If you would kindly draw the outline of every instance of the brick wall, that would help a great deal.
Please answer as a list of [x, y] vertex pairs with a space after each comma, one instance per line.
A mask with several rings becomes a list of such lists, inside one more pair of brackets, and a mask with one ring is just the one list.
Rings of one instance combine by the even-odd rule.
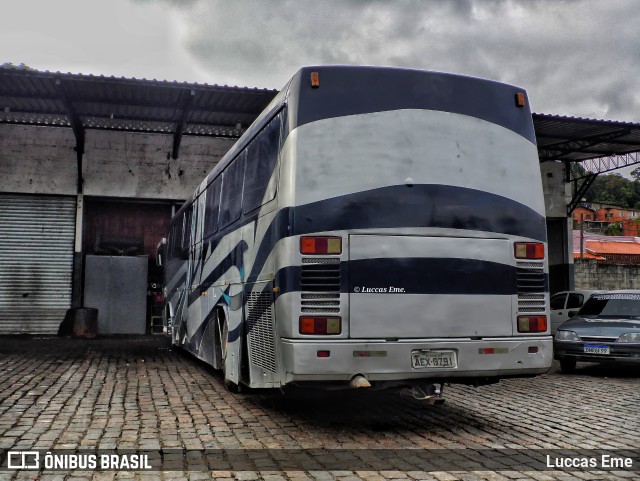
[[575, 259], [574, 263], [575, 267], [574, 271], [575, 289], [601, 289], [605, 290], [614, 289], [640, 289], [640, 266], [636, 265], [618, 264], [608, 264], [591, 259]]

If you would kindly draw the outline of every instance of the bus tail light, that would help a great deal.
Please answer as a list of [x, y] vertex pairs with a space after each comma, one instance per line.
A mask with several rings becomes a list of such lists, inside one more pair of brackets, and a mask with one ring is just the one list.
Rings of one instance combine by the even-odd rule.
[[342, 239], [339, 237], [316, 237], [304, 236], [300, 238], [300, 250], [301, 254], [313, 255], [324, 254], [341, 254], [342, 250]]
[[538, 333], [547, 331], [547, 316], [518, 316], [517, 320], [518, 322], [518, 332], [523, 333]]
[[514, 252], [515, 258], [520, 259], [544, 259], [544, 244], [538, 243], [516, 242], [514, 245]]
[[305, 316], [301, 316], [299, 319], [299, 334], [324, 335], [333, 335], [341, 333], [341, 317], [327, 317]]

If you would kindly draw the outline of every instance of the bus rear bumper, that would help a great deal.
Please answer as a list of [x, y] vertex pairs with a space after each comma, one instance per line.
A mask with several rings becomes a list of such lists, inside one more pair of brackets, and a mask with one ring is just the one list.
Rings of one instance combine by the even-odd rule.
[[[476, 340], [466, 339], [386, 341], [364, 340], [327, 341], [286, 339], [281, 340], [283, 365], [288, 367], [285, 374], [285, 384], [298, 381], [348, 381], [360, 373], [369, 381], [393, 381], [427, 379], [449, 379], [454, 383], [456, 378], [484, 378], [519, 377], [543, 374], [549, 370], [553, 357], [553, 343], [551, 335], [538, 337], [502, 338]], [[456, 367], [414, 367], [413, 352], [451, 351], [455, 353]]]

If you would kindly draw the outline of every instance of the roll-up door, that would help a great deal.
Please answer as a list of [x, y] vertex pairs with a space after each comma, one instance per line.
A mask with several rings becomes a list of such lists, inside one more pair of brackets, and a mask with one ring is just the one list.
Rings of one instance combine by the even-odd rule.
[[76, 202], [74, 197], [32, 196], [0, 194], [0, 334], [55, 334], [71, 302], [73, 255]]

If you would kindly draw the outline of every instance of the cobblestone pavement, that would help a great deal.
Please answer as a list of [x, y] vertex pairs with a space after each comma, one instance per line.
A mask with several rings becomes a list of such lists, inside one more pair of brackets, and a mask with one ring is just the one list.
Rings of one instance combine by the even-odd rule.
[[196, 468], [161, 472], [70, 471], [66, 472], [0, 471], [0, 481], [17, 479], [68, 480], [91, 479], [199, 479], [220, 478], [280, 480], [424, 479], [439, 480], [559, 480], [640, 479], [640, 471], [529, 471], [514, 460], [511, 470], [463, 471], [455, 469], [461, 453], [500, 449], [640, 449], [640, 371], [632, 369], [615, 369], [586, 364], [573, 375], [562, 375], [555, 364], [549, 374], [532, 379], [510, 380], [482, 388], [452, 386], [445, 389], [447, 404], [432, 407], [398, 395], [397, 391], [365, 392], [341, 391], [336, 392], [300, 391], [284, 395], [278, 391], [233, 394], [226, 391], [217, 373], [184, 353], [171, 351], [160, 336], [87, 341], [55, 338], [1, 337], [0, 342], [0, 449], [78, 449], [187, 450], [186, 456], [202, 457], [203, 449], [247, 449], [286, 453], [295, 448], [324, 448], [345, 454], [354, 449], [410, 449], [421, 448], [442, 449], [442, 471], [388, 470], [369, 471], [357, 466], [341, 470], [296, 469], [289, 471], [255, 470], [221, 471], [205, 459]]

